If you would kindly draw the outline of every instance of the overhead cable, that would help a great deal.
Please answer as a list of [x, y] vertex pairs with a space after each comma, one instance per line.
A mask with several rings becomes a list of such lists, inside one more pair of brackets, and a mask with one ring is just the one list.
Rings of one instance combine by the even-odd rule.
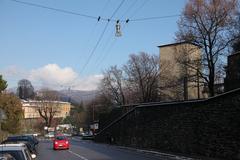
[[89, 57], [88, 58], [86, 62], [83, 66], [82, 70], [79, 72], [82, 73], [83, 72], [90, 61], [92, 57], [95, 52], [95, 51], [97, 48], [99, 44], [103, 37], [104, 33], [105, 33], [109, 23], [109, 21], [108, 21], [105, 26], [103, 31], [100, 36], [96, 44], [91, 52]]
[[80, 16], [87, 18], [96, 19], [98, 19], [98, 17], [93, 16], [80, 13], [75, 12], [62, 9], [50, 7], [47, 6], [34, 3], [22, 1], [16, 0], [9, 0], [12, 1], [22, 4], [36, 7], [46, 9], [55, 11], [69, 14]]
[[91, 53], [90, 54], [90, 55], [87, 60], [82, 69], [80, 72], [81, 73], [83, 72], [90, 61], [97, 48], [105, 33], [110, 21], [115, 15], [120, 8], [124, 2], [126, 0], [122, 0], [118, 7], [116, 8], [109, 20], [108, 22], [107, 20], [107, 22], [102, 33], [101, 34], [98, 40]]
[[115, 22], [119, 21], [120, 22], [125, 22], [127, 23], [131, 21], [135, 22], [138, 21], [143, 21], [154, 20], [166, 18], [178, 17], [181, 15], [175, 15], [163, 16], [149, 17], [133, 19], [125, 18], [127, 19], [113, 19], [113, 16], [109, 18], [98, 16], [94, 16], [81, 13], [71, 11], [63, 9], [56, 8], [50, 7], [44, 5], [28, 2], [17, 0], [9, 0], [17, 3], [26, 5], [40, 8], [45, 9], [51, 10], [53, 11], [60, 12], [73, 15], [80, 16], [86, 18], [95, 20], [100, 21]]

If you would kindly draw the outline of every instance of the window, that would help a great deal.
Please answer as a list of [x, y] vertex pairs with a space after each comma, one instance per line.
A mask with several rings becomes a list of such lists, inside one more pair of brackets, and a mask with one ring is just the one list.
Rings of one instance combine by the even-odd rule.
[[24, 160], [25, 159], [22, 151], [18, 150], [12, 150], [10, 151], [0, 151], [1, 154], [3, 154], [7, 153], [11, 155], [17, 160]]

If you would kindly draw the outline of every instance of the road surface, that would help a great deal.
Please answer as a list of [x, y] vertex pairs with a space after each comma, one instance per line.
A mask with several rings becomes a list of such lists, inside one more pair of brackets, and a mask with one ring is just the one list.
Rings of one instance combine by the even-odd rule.
[[91, 141], [86, 141], [82, 140], [79, 138], [72, 138], [70, 141], [70, 149], [68, 150], [64, 150], [54, 151], [52, 148], [52, 142], [49, 140], [40, 140], [40, 142], [38, 148], [38, 153], [37, 160], [169, 160], [171, 159], [161, 157], [153, 154], [148, 154], [127, 149], [123, 149], [116, 146], [113, 146], [105, 144], [101, 144], [95, 143]]

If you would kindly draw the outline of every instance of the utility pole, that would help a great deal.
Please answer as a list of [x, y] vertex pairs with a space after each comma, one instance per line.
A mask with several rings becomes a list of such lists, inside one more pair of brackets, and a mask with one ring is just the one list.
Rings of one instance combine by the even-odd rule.
[[94, 109], [94, 103], [92, 107], [93, 117], [93, 136], [95, 133], [95, 121], [94, 123], [95, 119], [95, 112], [94, 114], [95, 110], [94, 112], [95, 107]]
[[184, 76], [184, 83], [183, 81], [184, 85], [184, 100], [188, 100], [188, 77], [186, 76]]
[[199, 77], [199, 71], [197, 69], [197, 89], [198, 95], [198, 99], [200, 99], [200, 90]]

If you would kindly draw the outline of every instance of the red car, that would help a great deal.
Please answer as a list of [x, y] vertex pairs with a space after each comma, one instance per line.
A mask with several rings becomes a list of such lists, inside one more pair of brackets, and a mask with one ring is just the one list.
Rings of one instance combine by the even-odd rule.
[[57, 137], [56, 135], [53, 141], [53, 148], [54, 150], [61, 149], [69, 149], [69, 145], [70, 147], [69, 142], [69, 141], [65, 136], [61, 135], [57, 135]]

